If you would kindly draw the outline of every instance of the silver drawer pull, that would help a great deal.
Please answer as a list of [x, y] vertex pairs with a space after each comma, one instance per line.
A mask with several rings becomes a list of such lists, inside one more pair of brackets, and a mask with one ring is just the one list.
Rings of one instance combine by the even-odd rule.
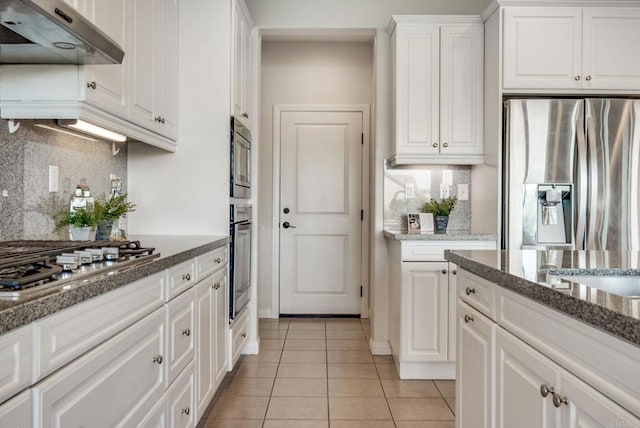
[[87, 88], [90, 88], [95, 90], [97, 87], [97, 83], [95, 81], [91, 81], [93, 82], [87, 83]]
[[219, 258], [215, 258], [214, 261], [214, 262], [218, 264], [221, 263], [221, 258], [217, 257]]
[[243, 117], [248, 119], [249, 117], [248, 113], [244, 112], [242, 113], [242, 117]]
[[465, 315], [464, 318], [465, 323], [473, 322], [474, 320], [472, 316], [470, 315]]
[[457, 273], [457, 270], [453, 270], [452, 273], [454, 275], [458, 274]]
[[190, 329], [186, 328], [188, 329], [183, 330], [181, 334], [184, 336], [185, 336], [189, 337], [191, 333]]
[[542, 397], [546, 398], [549, 394], [555, 394], [554, 392], [554, 388], [552, 387], [547, 386], [546, 384], [542, 384], [540, 388], [540, 392]]
[[470, 294], [475, 294], [476, 292], [475, 288], [466, 287], [465, 292], [467, 296], [472, 295]]
[[241, 335], [242, 338], [246, 338], [247, 337], [247, 333], [245, 332], [244, 331]]
[[157, 365], [161, 365], [163, 361], [163, 359], [162, 355], [158, 355], [153, 358], [153, 362], [159, 364]]
[[438, 146], [438, 143], [434, 143], [431, 145], [435, 148], [439, 147]]
[[182, 415], [183, 414], [188, 416], [190, 413], [190, 408], [188, 407], [181, 410]]
[[586, 76], [585, 80], [587, 81], [591, 81], [592, 79], [593, 78], [589, 75], [587, 76]]
[[447, 270], [446, 269], [442, 269], [441, 273], [444, 275], [448, 274], [447, 273]]
[[574, 78], [576, 81], [580, 81], [581, 80], [581, 76], [580, 75], [576, 75], [578, 76], [574, 76], [576, 77]]
[[558, 408], [562, 406], [562, 404], [568, 405], [568, 401], [567, 397], [562, 397], [559, 395], [555, 393], [554, 392], [552, 400], [555, 407]]
[[443, 147], [447, 148], [448, 147], [448, 143], [443, 143]]
[[221, 287], [221, 283], [220, 282], [216, 282], [213, 286], [213, 288], [217, 290], [218, 289]]
[[183, 280], [189, 281], [191, 280], [191, 276], [190, 273], [186, 273], [188, 274], [184, 274], [182, 277]]

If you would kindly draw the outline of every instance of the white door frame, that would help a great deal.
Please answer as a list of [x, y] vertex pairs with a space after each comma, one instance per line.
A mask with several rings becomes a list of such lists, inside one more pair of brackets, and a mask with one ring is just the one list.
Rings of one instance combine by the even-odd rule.
[[369, 274], [369, 227], [372, 211], [370, 205], [370, 140], [369, 105], [361, 104], [290, 104], [275, 104], [273, 110], [273, 171], [272, 184], [273, 192], [272, 205], [273, 209], [272, 248], [272, 315], [277, 318], [280, 313], [280, 229], [279, 225], [280, 211], [280, 181], [281, 167], [280, 163], [281, 147], [281, 115], [285, 112], [358, 112], [362, 113], [363, 125], [362, 177], [361, 206], [364, 211], [364, 219], [361, 223], [361, 278], [363, 290], [360, 309], [361, 318], [368, 318]]

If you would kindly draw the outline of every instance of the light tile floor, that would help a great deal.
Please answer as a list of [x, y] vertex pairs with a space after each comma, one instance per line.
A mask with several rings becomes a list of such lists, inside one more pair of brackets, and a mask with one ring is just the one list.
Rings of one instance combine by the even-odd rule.
[[338, 319], [260, 319], [260, 354], [244, 356], [234, 371], [227, 376], [216, 398], [199, 424], [199, 428], [241, 428], [245, 427], [284, 428], [290, 427], [303, 428], [387, 428], [395, 427], [454, 428], [455, 381], [400, 380], [391, 358], [387, 356], [371, 356], [367, 343], [370, 332], [368, 320]]

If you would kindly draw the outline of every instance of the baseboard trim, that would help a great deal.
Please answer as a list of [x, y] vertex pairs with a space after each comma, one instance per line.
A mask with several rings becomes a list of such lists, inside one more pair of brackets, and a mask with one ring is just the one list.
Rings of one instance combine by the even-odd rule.
[[259, 308], [258, 311], [258, 317], [261, 318], [279, 318], [276, 316], [274, 317], [272, 314], [272, 310], [269, 308]]
[[247, 342], [243, 348], [241, 354], [245, 355], [248, 354], [258, 354], [260, 346], [259, 345], [259, 338], [255, 341], [247, 341]]
[[391, 347], [388, 341], [380, 342], [375, 342], [371, 338], [369, 343], [370, 351], [373, 355], [391, 355], [392, 353]]
[[455, 379], [455, 363], [448, 363], [444, 362], [440, 363], [414, 362], [400, 362], [399, 364], [395, 363], [398, 370], [400, 379], [447, 379], [445, 380]]

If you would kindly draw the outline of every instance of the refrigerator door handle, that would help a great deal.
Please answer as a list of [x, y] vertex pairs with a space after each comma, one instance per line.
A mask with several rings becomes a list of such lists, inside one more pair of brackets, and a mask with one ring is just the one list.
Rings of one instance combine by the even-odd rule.
[[588, 182], [589, 178], [588, 171], [587, 146], [585, 133], [584, 110], [584, 106], [575, 120], [577, 144], [576, 143], [577, 153], [577, 166], [574, 181], [576, 188], [577, 201], [574, 215], [575, 221], [575, 235], [574, 249], [578, 250], [585, 249], [586, 240], [588, 188]]

